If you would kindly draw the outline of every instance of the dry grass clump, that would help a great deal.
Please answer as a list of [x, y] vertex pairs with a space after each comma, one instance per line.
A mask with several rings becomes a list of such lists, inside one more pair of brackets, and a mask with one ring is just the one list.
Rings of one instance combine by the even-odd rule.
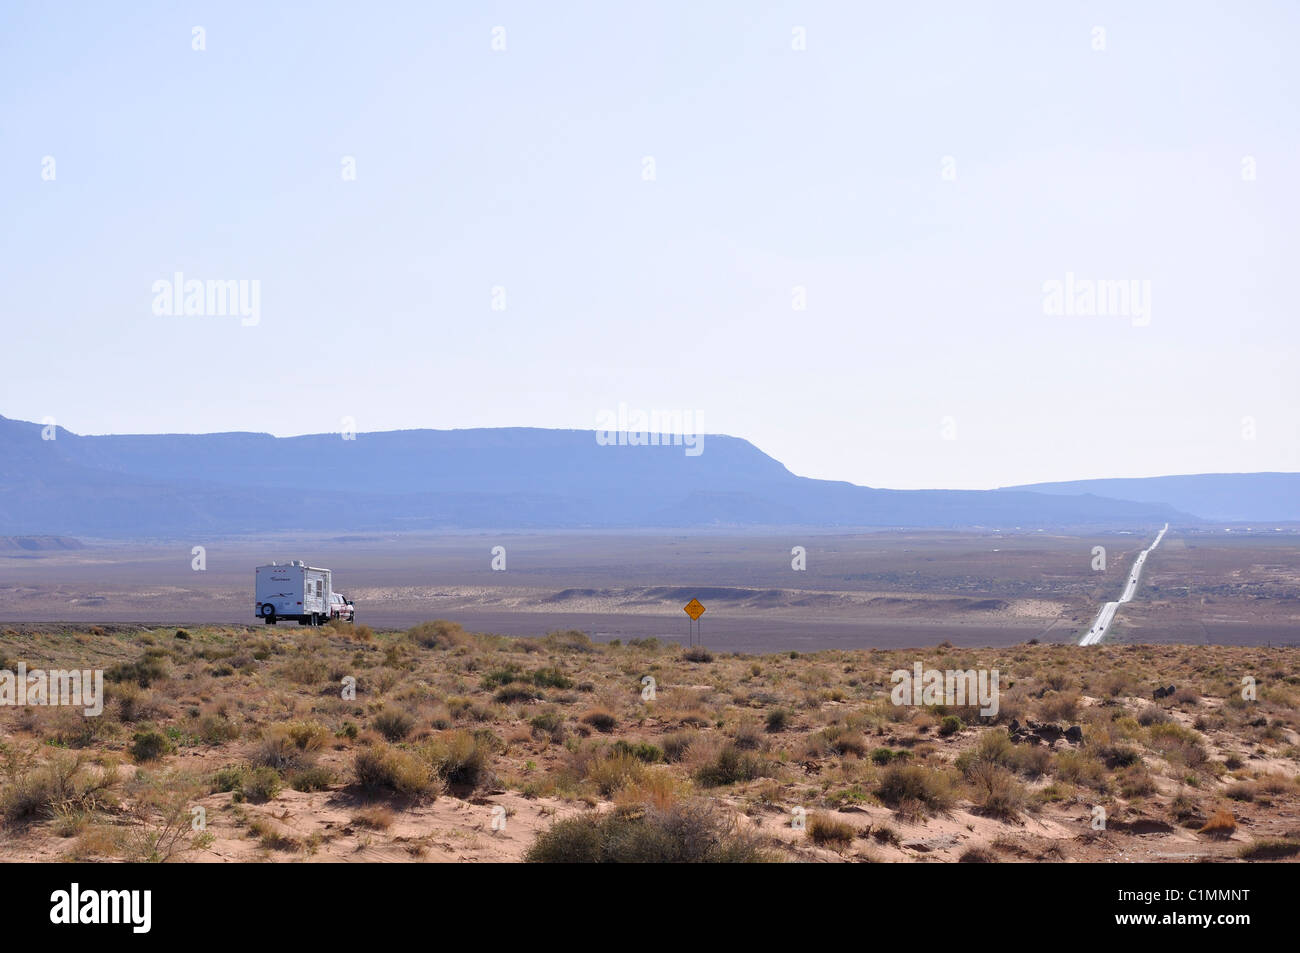
[[441, 792], [441, 785], [430, 762], [414, 753], [385, 744], [377, 744], [357, 751], [354, 757], [354, 770], [357, 784], [366, 791], [389, 793], [414, 800], [432, 800]]
[[734, 742], [728, 741], [717, 747], [711, 756], [707, 756], [694, 768], [693, 777], [702, 786], [708, 788], [730, 785], [766, 776], [770, 773], [770, 767], [766, 759], [753, 752], [745, 751], [736, 746]]
[[421, 623], [406, 631], [406, 638], [422, 648], [431, 649], [448, 650], [469, 648], [473, 643], [473, 636], [466, 632], [460, 624], [445, 620], [437, 620]]
[[876, 794], [882, 802], [904, 815], [920, 816], [949, 812], [957, 800], [952, 780], [946, 773], [919, 765], [901, 764], [887, 767], [881, 777]]
[[1079, 694], [1074, 692], [1059, 692], [1050, 692], [1041, 699], [1038, 706], [1038, 711], [1041, 719], [1048, 722], [1065, 721], [1074, 721], [1077, 717], [1080, 700]]
[[390, 808], [383, 806], [374, 806], [361, 809], [352, 815], [351, 821], [354, 825], [372, 830], [385, 831], [391, 828], [396, 818], [395, 813]]
[[807, 818], [807, 835], [819, 846], [829, 846], [839, 851], [848, 848], [859, 833], [858, 828], [848, 822], [825, 813], [814, 813]]
[[609, 798], [625, 787], [638, 785], [646, 776], [647, 772], [645, 763], [631, 754], [610, 751], [589, 761], [586, 770], [586, 777], [603, 797]]
[[463, 793], [487, 786], [493, 781], [492, 767], [493, 755], [500, 742], [489, 732], [456, 730], [440, 733], [423, 746], [422, 752], [433, 766], [438, 776], [446, 785]]
[[604, 733], [611, 732], [617, 725], [617, 717], [605, 708], [591, 708], [580, 717], [579, 722]]
[[1199, 832], [1210, 836], [1226, 838], [1231, 836], [1238, 829], [1238, 824], [1232, 813], [1225, 809], [1218, 809], [1209, 819], [1206, 824], [1201, 827]]
[[1088, 787], [1101, 791], [1107, 788], [1107, 774], [1104, 764], [1095, 754], [1085, 749], [1073, 750], [1060, 750], [1055, 757], [1054, 774], [1058, 779], [1067, 783]]
[[120, 781], [116, 765], [112, 763], [99, 767], [91, 765], [83, 755], [61, 753], [43, 765], [35, 766], [30, 754], [5, 749], [5, 782], [0, 791], [0, 816], [10, 823], [53, 818], [62, 814], [83, 813], [111, 808], [114, 803], [109, 791]]
[[701, 736], [699, 731], [677, 731], [663, 736], [660, 740], [665, 760], [671, 763], [677, 763], [686, 759], [693, 744], [697, 742]]
[[988, 762], [980, 762], [972, 766], [969, 776], [974, 792], [972, 800], [978, 812], [987, 816], [1008, 821], [1017, 819], [1025, 805], [1028, 795], [1024, 786], [1004, 767]]
[[773, 859], [756, 838], [739, 831], [735, 819], [716, 806], [705, 801], [686, 801], [662, 809], [651, 805], [635, 809], [600, 812], [559, 821], [539, 836], [524, 856], [526, 861], [536, 863], [743, 863], [764, 862]]
[[1243, 846], [1238, 852], [1238, 856], [1247, 860], [1275, 860], [1300, 854], [1300, 841], [1289, 839], [1262, 839]]
[[388, 706], [375, 716], [371, 724], [387, 741], [396, 742], [405, 739], [415, 727], [415, 719], [407, 710], [394, 706]]

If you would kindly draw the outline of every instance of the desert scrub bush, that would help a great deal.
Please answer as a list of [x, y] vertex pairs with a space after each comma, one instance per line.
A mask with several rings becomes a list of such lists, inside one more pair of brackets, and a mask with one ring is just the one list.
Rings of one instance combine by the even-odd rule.
[[1135, 749], [1126, 745], [1102, 744], [1089, 749], [1110, 769], [1126, 768], [1141, 762], [1141, 754]]
[[530, 719], [529, 723], [534, 737], [545, 737], [556, 743], [562, 742], [566, 735], [564, 714], [558, 709], [547, 709]]
[[665, 760], [670, 763], [679, 763], [686, 758], [692, 745], [701, 735], [696, 731], [679, 731], [664, 735], [660, 740]]
[[427, 800], [435, 798], [440, 791], [440, 783], [430, 762], [414, 753], [385, 744], [379, 744], [357, 750], [354, 758], [354, 773], [358, 785], [368, 792], [386, 792], [414, 800]]
[[755, 722], [745, 721], [736, 727], [732, 735], [733, 742], [740, 748], [744, 750], [760, 750], [766, 746], [767, 741], [762, 731]]
[[209, 783], [209, 793], [241, 792], [243, 783], [249, 771], [249, 767], [237, 765], [229, 765], [218, 769], [212, 773]]
[[1038, 708], [1040, 717], [1049, 722], [1062, 721], [1073, 721], [1077, 716], [1079, 701], [1079, 694], [1058, 692], [1049, 692], [1039, 701]]
[[1063, 750], [1056, 754], [1054, 771], [1055, 777], [1067, 783], [1085, 786], [1104, 791], [1106, 784], [1106, 773], [1103, 764], [1091, 753], [1084, 750]]
[[334, 779], [333, 772], [326, 767], [319, 765], [314, 765], [290, 773], [287, 779], [290, 787], [299, 792], [309, 792], [327, 790], [333, 783]]
[[1101, 682], [1102, 691], [1108, 696], [1112, 698], [1131, 694], [1135, 686], [1133, 678], [1127, 673], [1120, 671], [1112, 671], [1105, 676]]
[[644, 763], [651, 764], [660, 762], [664, 760], [664, 754], [661, 748], [651, 743], [642, 741], [632, 742], [619, 738], [612, 746], [611, 750], [617, 753], [631, 755]]
[[260, 846], [271, 850], [296, 851], [302, 847], [301, 842], [267, 817], [255, 817], [249, 821], [249, 831], [250, 835], [257, 838]]
[[142, 763], [156, 760], [174, 751], [174, 746], [171, 740], [163, 733], [154, 729], [145, 729], [135, 733], [129, 750], [132, 757], [138, 762]]
[[258, 767], [269, 767], [277, 772], [284, 773], [305, 768], [314, 763], [315, 753], [298, 747], [287, 726], [281, 724], [270, 726], [264, 730], [259, 740], [253, 747], [248, 757], [252, 765]]
[[711, 663], [715, 660], [713, 654], [703, 647], [693, 647], [682, 652], [681, 659], [686, 662], [697, 663]]
[[972, 800], [978, 813], [1003, 820], [1015, 820], [1023, 809], [1027, 798], [1026, 789], [1005, 767], [989, 762], [980, 762], [973, 766], [968, 775], [974, 792]]
[[382, 831], [388, 830], [396, 819], [396, 815], [391, 809], [381, 806], [375, 806], [362, 809], [353, 814], [351, 820], [353, 825], [371, 830]]
[[468, 720], [481, 722], [492, 720], [494, 714], [490, 709], [467, 697], [451, 696], [446, 699], [446, 704], [453, 720]]
[[531, 678], [533, 684], [542, 688], [552, 688], [562, 690], [573, 688], [573, 681], [557, 667], [544, 667], [533, 672]]
[[1049, 688], [1056, 692], [1061, 692], [1071, 681], [1070, 675], [1064, 672], [1050, 672], [1045, 676], [1044, 681]]
[[276, 676], [293, 684], [305, 686], [314, 686], [326, 680], [328, 673], [325, 665], [317, 655], [303, 654], [292, 658], [283, 663], [276, 672]]
[[1231, 785], [1226, 788], [1223, 793], [1229, 799], [1241, 802], [1251, 802], [1255, 800], [1258, 792], [1257, 788], [1253, 783], [1247, 782], [1240, 782]]
[[459, 730], [445, 733], [433, 739], [424, 747], [423, 752], [430, 761], [439, 777], [448, 785], [456, 788], [472, 790], [486, 786], [493, 781], [491, 768], [494, 744], [489, 734]]
[[1198, 732], [1172, 720], [1167, 720], [1151, 724], [1147, 729], [1148, 744], [1154, 748], [1160, 748], [1162, 744], [1171, 741], [1179, 742], [1198, 743], [1202, 740]]
[[625, 787], [638, 785], [644, 778], [646, 773], [645, 763], [631, 754], [611, 751], [590, 761], [587, 766], [587, 778], [602, 796], [608, 798]]
[[307, 752], [320, 750], [330, 738], [330, 733], [328, 727], [316, 720], [302, 719], [288, 722], [284, 726], [284, 733], [298, 750]]
[[275, 797], [283, 790], [283, 781], [276, 769], [263, 765], [251, 769], [241, 776], [240, 780], [239, 793], [243, 798], [255, 803], [262, 803]]
[[1202, 743], [1199, 733], [1176, 722], [1171, 721], [1152, 725], [1147, 730], [1149, 746], [1163, 755], [1171, 764], [1184, 766], [1194, 770], [1205, 765], [1209, 759], [1208, 752]]
[[564, 652], [589, 654], [598, 651], [588, 635], [578, 630], [555, 630], [547, 634], [540, 642], [548, 652]]
[[823, 730], [821, 734], [826, 747], [842, 756], [849, 755], [860, 758], [867, 757], [869, 746], [861, 733], [839, 725], [832, 725]]
[[955, 801], [952, 781], [946, 774], [917, 765], [889, 765], [882, 774], [876, 793], [882, 803], [893, 808], [911, 811], [914, 807], [929, 813], [942, 813], [948, 811]]
[[31, 756], [10, 748], [3, 748], [5, 784], [0, 789], [0, 815], [9, 823], [52, 818], [61, 813], [103, 810], [114, 806], [109, 791], [120, 780], [116, 767], [112, 762], [99, 770], [90, 766], [80, 754], [58, 753], [45, 765], [35, 766]]
[[1237, 856], [1245, 860], [1274, 860], [1294, 856], [1300, 852], [1300, 841], [1287, 839], [1261, 839], [1242, 846], [1238, 851]]
[[372, 727], [380, 733], [387, 741], [394, 742], [405, 739], [411, 732], [415, 725], [415, 718], [404, 709], [393, 706], [388, 706], [372, 719]]
[[190, 845], [193, 837], [191, 807], [195, 798], [200, 795], [200, 785], [193, 776], [180, 772], [152, 773], [141, 770], [126, 782], [126, 792], [131, 799], [130, 813], [135, 823], [125, 832], [126, 861], [163, 863]]
[[1143, 765], [1136, 764], [1117, 774], [1116, 779], [1120, 793], [1124, 797], [1129, 799], [1148, 796], [1155, 793], [1157, 789], [1153, 778]]
[[743, 751], [732, 742], [726, 742], [719, 747], [715, 755], [698, 766], [692, 774], [695, 779], [702, 787], [718, 787], [756, 779], [768, 775], [769, 769], [767, 761], [755, 753]]
[[605, 708], [592, 708], [582, 715], [579, 722], [604, 733], [611, 732], [617, 724], [617, 718]]
[[516, 704], [528, 702], [541, 697], [540, 692], [531, 685], [520, 682], [511, 682], [498, 689], [494, 695], [494, 701], [503, 704]]
[[901, 752], [897, 752], [887, 747], [877, 747], [870, 752], [870, 759], [875, 765], [882, 766], [890, 764]]
[[1282, 794], [1287, 793], [1294, 789], [1296, 785], [1295, 780], [1285, 775], [1278, 773], [1266, 773], [1259, 775], [1256, 779], [1257, 792], [1265, 794]]
[[689, 782], [664, 769], [649, 768], [633, 783], [626, 784], [615, 792], [614, 799], [615, 810], [626, 811], [654, 807], [660, 810], [665, 810], [680, 801], [690, 788]]
[[109, 669], [104, 676], [108, 682], [122, 683], [127, 682], [135, 684], [142, 688], [148, 688], [155, 682], [165, 679], [168, 675], [170, 654], [168, 650], [160, 648], [150, 648], [145, 650], [141, 657], [133, 662], [119, 664]]
[[1011, 769], [1028, 778], [1035, 779], [1040, 777], [1049, 772], [1052, 762], [1052, 751], [1045, 746], [1029, 744], [1013, 746], [1011, 754], [1005, 763]]
[[958, 733], [963, 729], [964, 725], [961, 718], [954, 715], [948, 715], [941, 718], [938, 734], [943, 737], [948, 737]]
[[1220, 809], [1215, 812], [1199, 830], [1200, 833], [1219, 838], [1230, 838], [1239, 826], [1231, 811]]
[[1146, 705], [1138, 715], [1137, 720], [1142, 727], [1149, 727], [1153, 725], [1169, 723], [1172, 720], [1168, 714], [1163, 710], [1153, 705]]
[[851, 823], [823, 813], [816, 813], [808, 816], [806, 830], [810, 839], [819, 846], [829, 846], [837, 850], [842, 850], [850, 847], [859, 830]]
[[421, 648], [450, 650], [470, 647], [473, 643], [473, 637], [463, 629], [460, 624], [445, 620], [436, 620], [421, 623], [406, 631], [406, 637]]
[[109, 739], [118, 728], [111, 718], [97, 717], [87, 717], [79, 710], [68, 708], [50, 708], [45, 710], [39, 726], [48, 743], [59, 747], [86, 748]]
[[707, 802], [681, 802], [665, 809], [649, 806], [639, 809], [593, 813], [559, 821], [540, 834], [524, 855], [525, 861], [535, 863], [732, 863], [765, 862], [774, 858], [759, 846], [758, 840], [738, 831], [735, 821]]
[[485, 690], [490, 690], [525, 679], [522, 666], [512, 662], [502, 667], [485, 673], [480, 680], [480, 686]]
[[1000, 727], [983, 731], [974, 745], [961, 752], [955, 760], [956, 767], [968, 776], [973, 767], [979, 764], [991, 764], [1006, 766], [1010, 764], [1016, 753], [1016, 747], [1011, 741], [1006, 731]]
[[767, 732], [772, 733], [777, 733], [785, 730], [791, 723], [791, 714], [786, 708], [775, 708], [768, 712], [765, 721], [765, 727]]
[[881, 823], [873, 826], [869, 834], [874, 840], [883, 845], [899, 845], [903, 839], [896, 829], [889, 825]]
[[137, 722], [155, 717], [159, 711], [152, 692], [142, 688], [133, 681], [126, 681], [112, 686], [106, 686], [105, 693], [116, 713], [118, 720], [124, 723]]
[[230, 721], [227, 717], [217, 714], [208, 714], [199, 718], [195, 730], [196, 735], [204, 742], [208, 744], [216, 745], [237, 739], [240, 733], [239, 726]]

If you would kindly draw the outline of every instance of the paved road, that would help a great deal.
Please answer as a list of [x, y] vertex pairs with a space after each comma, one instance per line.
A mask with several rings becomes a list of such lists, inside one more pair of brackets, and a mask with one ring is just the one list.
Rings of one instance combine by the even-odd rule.
[[1139, 553], [1130, 570], [1123, 592], [1118, 600], [1105, 603], [1101, 609], [1092, 626], [1079, 642], [1080, 646], [1098, 644], [1106, 634], [1114, 619], [1120, 605], [1131, 601], [1136, 593], [1143, 567], [1148, 556], [1160, 543], [1168, 529], [1168, 524], [1165, 525], [1148, 548]]

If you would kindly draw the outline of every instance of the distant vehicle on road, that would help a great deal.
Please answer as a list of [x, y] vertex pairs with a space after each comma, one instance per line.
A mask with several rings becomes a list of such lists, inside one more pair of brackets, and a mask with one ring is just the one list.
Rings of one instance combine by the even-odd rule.
[[335, 592], [331, 597], [330, 617], [342, 621], [355, 622], [355, 609], [352, 601], [343, 594]]
[[296, 560], [286, 563], [275, 563], [255, 568], [255, 615], [270, 626], [282, 621], [294, 621], [301, 625], [320, 625], [336, 617], [352, 622], [355, 612], [352, 603], [332, 590], [332, 572], [327, 569], [307, 566], [303, 561]]

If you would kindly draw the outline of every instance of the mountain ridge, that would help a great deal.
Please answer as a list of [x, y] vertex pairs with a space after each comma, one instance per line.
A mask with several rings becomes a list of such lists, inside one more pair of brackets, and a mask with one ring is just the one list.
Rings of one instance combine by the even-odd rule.
[[346, 441], [339, 433], [281, 437], [252, 433], [81, 436], [57, 427], [54, 440], [42, 440], [42, 425], [0, 417], [0, 535], [156, 536], [229, 535], [258, 532], [464, 528], [501, 529], [634, 528], [779, 526], [960, 528], [972, 527], [1120, 526], [1137, 529], [1193, 516], [1164, 503], [1022, 490], [892, 490], [800, 477], [743, 438], [704, 434], [702, 454], [690, 457], [681, 446], [601, 446], [592, 431], [533, 428], [481, 428], [361, 433]]

